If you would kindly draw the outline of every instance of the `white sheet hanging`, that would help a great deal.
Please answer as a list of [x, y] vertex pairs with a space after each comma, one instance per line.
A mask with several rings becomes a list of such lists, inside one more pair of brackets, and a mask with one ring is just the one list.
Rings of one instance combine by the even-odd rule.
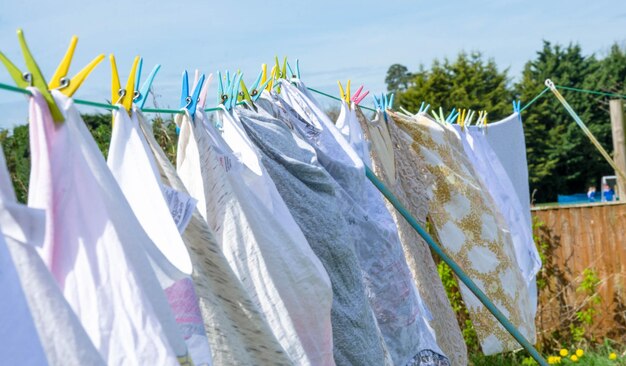
[[[22, 226], [5, 206], [4, 200], [0, 198], [0, 291], [2, 295], [2, 301], [0, 301], [0, 334], [2, 338], [0, 345], [0, 363], [10, 365], [44, 365], [48, 364], [26, 297], [12, 257], [5, 241], [5, 237], [10, 240], [15, 236], [28, 238], [32, 233], [43, 233], [43, 220], [39, 220], [40, 227], [34, 226], [30, 232], [22, 232]], [[6, 168], [1, 147], [0, 148], [0, 169], [4, 172]], [[12, 183], [0, 178], [0, 183]], [[0, 172], [2, 178], [7, 177]], [[8, 193], [8, 189], [1, 189]]]
[[[272, 349], [265, 347], [268, 343], [266, 332], [272, 337], [264, 316], [258, 309], [231, 268], [207, 223], [196, 208], [183, 234], [183, 239], [189, 251], [193, 264], [193, 278], [196, 291], [200, 300], [200, 305], [211, 348], [214, 364], [223, 365], [278, 364], [279, 362]], [[157, 161], [162, 180], [178, 192], [188, 193], [176, 172], [175, 168], [161, 148], [154, 137], [152, 129], [141, 115], [137, 115], [143, 133]]]
[[[531, 200], [530, 195], [528, 169], [525, 138], [521, 116], [517, 113], [515, 113], [502, 120], [488, 124], [486, 128], [485, 135], [486, 139], [499, 159], [512, 182], [521, 204], [524, 210], [524, 214], [529, 225], [532, 223], [531, 217], [530, 206]], [[470, 131], [480, 130], [481, 127], [469, 126]]]
[[58, 124], [53, 122], [47, 104], [36, 88], [29, 88], [33, 96], [30, 100], [30, 130], [32, 166], [29, 190], [29, 206], [46, 209], [46, 235], [44, 243], [39, 252], [94, 344], [108, 364], [123, 365], [178, 365], [177, 356], [186, 357], [187, 351], [164, 294], [150, 263], [160, 268], [160, 275], [173, 277], [165, 259], [142, 229], [110, 172], [99, 150], [71, 100], [58, 92], [52, 91], [57, 104], [65, 116], [65, 122]]
[[[31, 208], [17, 202], [1, 148], [0, 149], [0, 241], [5, 240], [19, 278], [18, 282], [27, 286], [22, 286], [37, 333], [33, 339], [23, 340], [18, 330], [29, 331], [28, 323], [22, 320], [18, 326], [6, 331], [0, 330], [0, 334], [12, 334], [7, 339], [9, 343], [4, 342], [0, 345], [3, 363], [14, 365], [43, 365], [47, 362], [39, 362], [40, 354], [33, 342], [41, 343], [48, 365], [61, 366], [104, 365], [104, 361], [90, 340], [76, 316], [63, 296], [48, 269], [41, 259], [35, 248], [42, 245], [44, 239], [45, 223], [45, 211]], [[20, 351], [21, 347], [12, 344], [12, 338], [27, 348], [28, 354], [14, 362], [10, 361], [11, 353]], [[19, 308], [15, 306], [11, 311], [1, 312], [20, 321]], [[13, 299], [9, 292], [5, 292], [8, 300]], [[2, 264], [3, 272], [10, 268]]]
[[131, 117], [124, 111], [118, 111], [115, 115], [107, 163], [141, 225], [150, 238], [164, 255], [185, 277], [170, 284], [167, 278], [165, 293], [195, 365], [211, 365], [211, 355], [193, 283], [188, 276], [192, 274], [192, 267], [190, 258], [164, 196], [163, 187], [154, 158], [140, 129], [137, 115], [140, 111], [134, 110]]
[[[286, 264], [273, 262], [274, 257], [280, 258], [281, 253], [273, 247], [264, 245], [289, 239], [279, 232], [273, 232], [269, 214], [261, 200], [247, 189], [241, 170], [246, 168], [232, 152], [218, 134], [210, 135], [204, 125], [204, 115], [197, 110], [195, 121], [191, 121], [189, 114], [175, 116], [180, 130], [177, 161], [178, 173], [191, 195], [198, 199], [198, 208], [202, 210], [222, 249], [231, 266], [258, 307], [264, 313], [267, 324], [265, 339], [268, 350], [275, 350], [274, 362], [278, 364], [310, 363], [299, 338], [295, 333], [295, 318], [291, 318], [278, 289], [281, 277], [273, 277], [271, 271], [289, 268]], [[301, 277], [295, 275], [294, 280]]]

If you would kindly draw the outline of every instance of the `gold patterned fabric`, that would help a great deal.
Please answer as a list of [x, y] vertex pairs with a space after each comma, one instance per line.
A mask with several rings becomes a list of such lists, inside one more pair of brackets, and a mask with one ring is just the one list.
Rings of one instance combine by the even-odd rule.
[[[511, 238], [506, 228], [498, 224], [503, 222], [491, 197], [464, 154], [461, 140], [453, 128], [438, 123], [422, 114], [410, 118], [396, 114], [391, 114], [398, 126], [414, 138], [412, 148], [422, 159], [433, 179], [426, 192], [429, 197], [429, 216], [442, 245], [446, 251], [509, 320], [531, 343], [535, 343], [535, 329], [531, 306], [528, 300], [529, 294], [522, 275], [517, 265]], [[461, 284], [461, 292], [480, 341], [484, 353], [488, 355], [520, 348], [518, 344], [496, 319], [465, 286]]]

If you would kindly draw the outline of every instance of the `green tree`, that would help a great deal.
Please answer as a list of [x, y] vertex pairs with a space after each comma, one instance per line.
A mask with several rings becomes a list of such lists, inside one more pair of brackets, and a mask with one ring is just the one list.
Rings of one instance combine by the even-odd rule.
[[[25, 203], [28, 197], [28, 191], [30, 172], [30, 156], [29, 127], [25, 125], [15, 127], [12, 131], [5, 129], [0, 129], [0, 145], [3, 149], [5, 156], [8, 169], [19, 201]], [[112, 129], [111, 120], [111, 115], [107, 114], [85, 114], [81, 116], [102, 153], [105, 158], [108, 156], [108, 151], [110, 143]], [[153, 133], [157, 141], [166, 153], [170, 160], [175, 163], [177, 140], [177, 136], [175, 130], [175, 125], [172, 120], [166, 120], [158, 117], [153, 120]]]
[[[610, 167], [558, 101], [549, 92], [529, 108], [523, 114], [527, 148], [527, 154], [531, 191], [537, 189], [536, 198], [538, 202], [555, 201], [558, 194], [568, 194], [584, 192], [587, 185], [597, 183], [602, 175], [612, 174]], [[529, 101], [545, 88], [544, 81], [549, 78], [558, 85], [598, 90], [614, 86], [599, 84], [608, 80], [607, 75], [604, 81], [599, 81], [603, 61], [598, 61], [594, 55], [587, 56], [583, 55], [580, 46], [571, 44], [566, 47], [545, 42], [543, 48], [537, 53], [537, 57], [526, 64], [520, 81], [516, 86], [518, 97], [524, 101]], [[560, 90], [564, 96], [604, 147], [611, 151], [611, 133], [609, 117], [601, 98], [576, 92]], [[621, 62], [617, 60], [610, 63]]]
[[503, 118], [511, 113], [512, 109], [511, 105], [512, 93], [508, 76], [508, 69], [500, 71], [492, 58], [485, 60], [480, 52], [465, 53], [461, 52], [453, 62], [447, 59], [440, 61], [435, 59], [429, 70], [422, 65], [417, 72], [412, 74], [412, 78], [407, 89], [396, 91], [396, 100], [398, 105], [406, 108], [411, 111], [417, 111], [423, 100], [434, 108], [442, 107], [446, 112], [454, 108], [469, 108], [475, 110], [485, 110], [489, 112], [490, 120]]
[[8, 130], [0, 130], [0, 145], [2, 146], [6, 160], [7, 168], [10, 174], [12, 180], [16, 195], [19, 201], [24, 203], [27, 201], [30, 170], [30, 157], [29, 134], [29, 127], [24, 125], [13, 128], [11, 135]]
[[412, 75], [409, 72], [406, 66], [398, 64], [392, 64], [388, 70], [386, 75], [385, 82], [387, 85], [387, 91], [392, 92], [403, 91], [407, 89], [411, 80]]

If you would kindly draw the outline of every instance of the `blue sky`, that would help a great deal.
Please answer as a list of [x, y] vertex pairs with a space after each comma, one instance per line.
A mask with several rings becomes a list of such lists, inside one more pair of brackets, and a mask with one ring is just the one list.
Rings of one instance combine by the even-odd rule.
[[[310, 1], [267, 0], [263, 1], [109, 1], [91, 2], [74, 0], [64, 1], [18, 1], [0, 0], [0, 50], [22, 69], [24, 64], [15, 33], [17, 28], [23, 28], [30, 47], [45, 75], [50, 78], [64, 53], [72, 35], [80, 36], [70, 75], [74, 74], [99, 53], [114, 53], [124, 81], [135, 55], [144, 56], [144, 75], [158, 62], [163, 65], [154, 85], [160, 107], [178, 108], [181, 71], [198, 68], [207, 73], [226, 69], [243, 71], [245, 80], [252, 81], [260, 70], [260, 64], [272, 62], [274, 55], [300, 59], [303, 80], [309, 85], [337, 95], [336, 80], [352, 79], [353, 85], [363, 84], [372, 92], [383, 92], [386, 69], [393, 63], [400, 63], [415, 71], [421, 64], [429, 65], [434, 58], [453, 57], [461, 50], [478, 50], [495, 59], [500, 68], [510, 68], [510, 76], [516, 77], [526, 61], [533, 57], [542, 44], [542, 39], [560, 43], [579, 42], [585, 53], [603, 54], [613, 42], [625, 43], [626, 39], [626, 2], [619, 0], [569, 0], [415, 1], [401, 0], [345, 2], [324, 0]], [[110, 97], [110, 68], [108, 59], [101, 63], [74, 97], [102, 102]], [[27, 104], [22, 96], [0, 90], [0, 128], [22, 123], [26, 118]], [[0, 83], [14, 84], [4, 69], [0, 73]], [[215, 104], [215, 88], [211, 87], [209, 104]], [[81, 106], [86, 113], [92, 110]]]

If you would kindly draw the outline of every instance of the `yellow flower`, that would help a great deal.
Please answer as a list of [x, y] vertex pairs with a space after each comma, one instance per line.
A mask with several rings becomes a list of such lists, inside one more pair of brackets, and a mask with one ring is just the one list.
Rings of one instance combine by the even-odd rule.
[[569, 353], [567, 349], [561, 349], [559, 353], [561, 355], [559, 356], [566, 357]]
[[549, 356], [548, 359], [548, 363], [551, 364], [560, 364], [561, 362], [561, 357], [557, 356]]
[[617, 357], [616, 353], [613, 352], [609, 354], [608, 358], [611, 360], [616, 360], [617, 358]]
[[571, 361], [573, 362], [577, 362], [578, 360], [578, 356], [574, 355], [573, 354], [570, 358]]
[[575, 353], [578, 358], [582, 357], [584, 355], [584, 351], [581, 349], [577, 349]]

